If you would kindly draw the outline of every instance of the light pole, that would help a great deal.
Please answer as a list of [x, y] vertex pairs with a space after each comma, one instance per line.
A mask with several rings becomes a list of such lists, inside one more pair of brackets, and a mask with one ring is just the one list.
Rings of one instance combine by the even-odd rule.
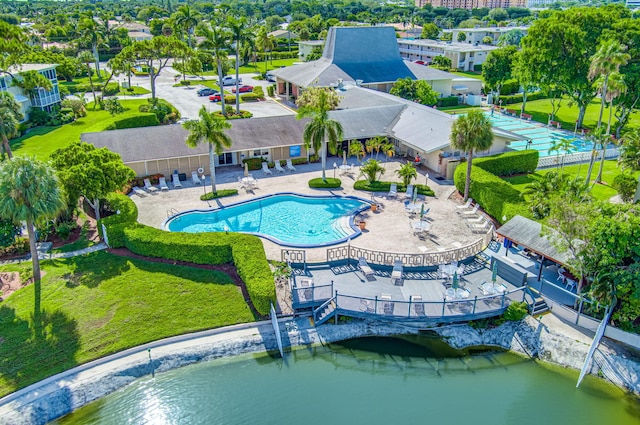
[[425, 178], [425, 182], [427, 187], [428, 187], [429, 175], [430, 174], [426, 173]]

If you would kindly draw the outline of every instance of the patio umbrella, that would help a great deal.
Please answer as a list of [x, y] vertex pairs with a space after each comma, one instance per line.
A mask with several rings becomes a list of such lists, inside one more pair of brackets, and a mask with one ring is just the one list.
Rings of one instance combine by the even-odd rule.
[[248, 167], [248, 163], [245, 162], [244, 167], [244, 176], [247, 177], [248, 177], [249, 173]]
[[343, 151], [343, 165], [347, 165], [347, 152], [345, 151]]
[[454, 272], [452, 280], [452, 287], [455, 291], [456, 290], [459, 288], [459, 280], [457, 272], [458, 271]]
[[420, 219], [423, 219], [425, 214], [424, 202], [421, 206], [420, 215]]
[[498, 266], [497, 261], [494, 261], [492, 271], [492, 281], [495, 283], [497, 279], [498, 270]]
[[416, 201], [418, 196], [417, 190], [418, 189], [414, 188], [413, 197], [413, 203], [415, 204]]

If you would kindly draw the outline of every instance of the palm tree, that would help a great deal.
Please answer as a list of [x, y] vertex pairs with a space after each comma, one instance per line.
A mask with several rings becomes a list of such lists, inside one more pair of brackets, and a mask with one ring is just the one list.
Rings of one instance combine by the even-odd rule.
[[366, 177], [366, 180], [370, 183], [377, 181], [380, 176], [385, 173], [385, 169], [376, 159], [369, 159], [366, 164], [362, 166], [360, 170], [360, 174]]
[[95, 90], [93, 83], [92, 77], [92, 73], [89, 65], [93, 62], [93, 58], [92, 54], [88, 51], [83, 51], [78, 55], [78, 59], [81, 63], [85, 64], [88, 75], [90, 85], [94, 101], [94, 111], [97, 105], [97, 102]]
[[12, 157], [12, 153], [9, 142], [9, 139], [17, 135], [19, 123], [23, 118], [20, 105], [15, 100], [13, 96], [8, 92], [2, 91], [0, 94], [0, 134], [2, 137], [3, 148], [10, 160]]
[[415, 167], [412, 163], [409, 162], [402, 165], [396, 172], [396, 173], [402, 180], [405, 186], [409, 185], [413, 179], [417, 178], [417, 171]]
[[623, 171], [629, 169], [635, 171], [640, 170], [640, 129], [636, 128], [625, 132], [621, 140], [621, 150], [618, 162]]
[[174, 21], [176, 26], [182, 30], [187, 33], [187, 41], [189, 48], [192, 48], [191, 37], [195, 27], [198, 25], [199, 19], [201, 16], [198, 12], [194, 10], [187, 4], [180, 6], [174, 15]]
[[467, 170], [464, 194], [464, 201], [468, 200], [471, 178], [471, 170], [472, 166], [473, 152], [478, 150], [483, 151], [489, 149], [493, 143], [493, 134], [490, 120], [481, 110], [473, 110], [466, 114], [459, 117], [453, 124], [450, 137], [452, 147], [467, 152]]
[[387, 142], [382, 144], [381, 149], [384, 152], [385, 156], [385, 162], [386, 162], [388, 158], [392, 157], [395, 153], [395, 148], [396, 148], [394, 144], [390, 142]]
[[201, 143], [208, 142], [209, 152], [210, 168], [212, 192], [216, 194], [215, 175], [215, 159], [214, 154], [221, 155], [224, 148], [230, 148], [232, 144], [232, 139], [223, 131], [232, 127], [225, 119], [215, 115], [214, 113], [208, 113], [203, 104], [199, 112], [200, 120], [192, 120], [182, 124], [185, 129], [191, 131], [186, 140], [187, 146], [194, 148]]
[[[39, 289], [41, 276], [38, 254], [36, 247], [36, 239], [34, 223], [55, 218], [65, 205], [64, 198], [61, 188], [52, 168], [47, 164], [31, 158], [16, 157], [10, 161], [3, 162], [0, 166], [0, 217], [17, 223], [26, 222], [32, 260], [34, 284], [36, 285], [36, 294], [40, 293]], [[39, 312], [39, 300], [36, 298], [36, 312]]]
[[273, 38], [268, 35], [266, 27], [262, 26], [259, 30], [257, 34], [257, 45], [259, 49], [263, 52], [263, 59], [265, 62], [265, 68], [264, 72], [266, 75], [267, 69], [267, 62], [268, 64], [267, 52], [270, 52], [274, 47]]
[[374, 137], [374, 138], [367, 140], [366, 145], [367, 152], [371, 153], [376, 152], [376, 156], [375, 158], [377, 161], [379, 153], [383, 146], [387, 141], [388, 139], [385, 137], [379, 136]]
[[[601, 95], [601, 107], [597, 124], [597, 128], [601, 127], [603, 114], [605, 105], [610, 75], [614, 72], [618, 72], [620, 67], [626, 65], [630, 58], [629, 54], [625, 53], [626, 47], [616, 40], [610, 39], [602, 42], [596, 52], [591, 58], [591, 62], [588, 77], [591, 80], [595, 80], [597, 77], [602, 76]], [[595, 159], [596, 149], [597, 144], [594, 141], [591, 158], [585, 182], [589, 183]]]
[[[605, 100], [608, 104], [609, 108], [609, 116], [608, 118], [606, 134], [610, 135], [613, 110], [613, 101], [618, 97], [626, 92], [626, 86], [623, 75], [618, 72], [614, 72], [610, 74], [607, 92], [605, 96]], [[602, 176], [606, 152], [608, 144], [607, 142], [600, 147], [602, 147], [599, 170], [595, 182], [599, 184], [602, 180]]]
[[361, 142], [357, 140], [352, 140], [349, 144], [349, 152], [348, 152], [350, 156], [356, 156], [356, 160], [357, 160], [361, 163], [363, 162], [359, 159], [362, 157], [363, 159], [365, 155], [365, 151], [363, 146]]
[[343, 134], [343, 129], [340, 123], [330, 118], [328, 112], [330, 108], [329, 94], [326, 89], [321, 88], [317, 90], [317, 97], [311, 104], [300, 107], [296, 118], [300, 119], [308, 117], [312, 119], [306, 125], [303, 134], [303, 139], [307, 150], [312, 146], [315, 152], [322, 151], [322, 179], [326, 182], [326, 159], [327, 143], [334, 153], [336, 149], [337, 143], [342, 140]]
[[[557, 152], [557, 166], [560, 170], [562, 172], [566, 155], [572, 152], [576, 148], [573, 144], [571, 139], [559, 138], [561, 139], [556, 140], [547, 152], [550, 153], [554, 151]], [[559, 159], [560, 152], [564, 152], [563, 158], [561, 162]]]
[[78, 24], [78, 31], [80, 35], [79, 41], [90, 44], [92, 49], [98, 79], [102, 78], [101, 77], [99, 61], [98, 47], [103, 45], [105, 41], [105, 36], [103, 28], [91, 17], [83, 17]]
[[217, 63], [217, 69], [221, 98], [221, 104], [222, 112], [226, 117], [223, 80], [223, 68], [222, 64], [225, 59], [226, 61], [226, 51], [230, 46], [231, 34], [224, 28], [213, 23], [211, 26], [202, 25], [198, 27], [201, 35], [205, 37], [205, 40], [200, 43], [200, 47], [211, 50]]
[[235, 47], [236, 58], [235, 59], [236, 96], [236, 113], [239, 114], [240, 112], [239, 71], [240, 51], [245, 42], [250, 38], [250, 32], [246, 30], [246, 19], [243, 17], [239, 19], [231, 16], [228, 20], [228, 26], [231, 32]]

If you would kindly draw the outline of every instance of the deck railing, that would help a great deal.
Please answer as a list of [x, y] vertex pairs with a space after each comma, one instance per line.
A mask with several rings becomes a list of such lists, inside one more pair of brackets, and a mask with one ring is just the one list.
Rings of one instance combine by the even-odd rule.
[[[564, 158], [564, 164], [566, 164], [589, 161], [592, 154], [591, 150], [586, 152], [580, 152], [563, 155], [552, 155], [544, 157], [540, 157], [538, 163], [538, 168], [554, 167], [563, 163], [563, 156]], [[606, 150], [605, 154], [605, 158], [609, 159], [619, 157], [618, 149], [614, 147]], [[601, 152], [599, 149], [597, 152], [597, 159], [599, 160]]]
[[291, 291], [292, 293], [292, 307], [295, 309], [312, 307], [324, 302], [329, 299], [334, 295], [334, 286], [332, 281], [330, 284], [309, 286], [310, 287], [293, 287]]

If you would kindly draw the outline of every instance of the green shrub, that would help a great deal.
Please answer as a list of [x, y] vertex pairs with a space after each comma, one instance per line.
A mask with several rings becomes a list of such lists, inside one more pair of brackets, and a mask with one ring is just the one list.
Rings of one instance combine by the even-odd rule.
[[[519, 93], [520, 94], [508, 95], [504, 95], [506, 96], [501, 95], [499, 99], [503, 101], [503, 104], [510, 104], [519, 103], [523, 102], [523, 94]], [[532, 92], [527, 95], [527, 101], [531, 101], [545, 98], [543, 92]]]
[[507, 152], [480, 158], [473, 159], [473, 165], [479, 167], [488, 172], [497, 176], [509, 176], [517, 174], [526, 174], [533, 173], [537, 167], [539, 156], [538, 150], [526, 150], [520, 151]]
[[[512, 79], [504, 82], [501, 88], [500, 92], [505, 94], [506, 95], [517, 93], [520, 88], [520, 84], [516, 79]], [[502, 95], [499, 97], [502, 98]]]
[[308, 162], [309, 161], [305, 158], [296, 158], [292, 159], [292, 165], [296, 165], [307, 164]]
[[55, 233], [63, 240], [67, 240], [69, 237], [72, 231], [77, 227], [77, 223], [74, 221], [70, 221], [72, 222], [64, 221], [66, 222], [56, 223], [55, 228]]
[[457, 96], [449, 96], [451, 97], [440, 98], [437, 103], [437, 107], [443, 107], [458, 106], [459, 102], [459, 100]]
[[113, 214], [102, 218], [98, 226], [98, 230], [102, 237], [102, 224], [106, 227], [110, 246], [116, 248], [124, 246], [124, 236], [123, 232], [124, 228], [135, 223], [138, 217], [138, 209], [136, 204], [127, 196], [123, 194], [113, 193], [109, 193], [102, 202], [102, 209]]
[[268, 86], [267, 87], [267, 93], [269, 97], [274, 97], [275, 91], [275, 85], [270, 85]]
[[255, 86], [253, 90], [253, 94], [257, 95], [259, 99], [264, 99], [264, 92], [262, 86]]
[[510, 321], [519, 321], [523, 319], [527, 316], [528, 312], [528, 307], [527, 303], [523, 302], [511, 302], [505, 311], [503, 315], [504, 319]]
[[473, 70], [476, 72], [481, 72], [482, 70], [482, 64], [474, 64]]
[[327, 178], [325, 183], [321, 178], [313, 178], [308, 183], [310, 188], [326, 189], [329, 188], [337, 188], [341, 187], [341, 180], [334, 178]]
[[240, 95], [240, 97], [242, 101], [247, 101], [247, 102], [251, 101], [255, 101], [259, 100], [260, 97], [257, 94], [253, 93], [245, 93]]
[[[406, 185], [400, 182], [380, 182], [382, 181], [369, 182], [366, 180], [359, 180], [354, 183], [354, 189], [359, 190], [371, 192], [388, 192], [392, 183], [396, 183], [398, 192], [406, 192]], [[425, 185], [418, 184], [414, 186], [418, 194], [429, 196], [436, 196], [432, 189]]]
[[189, 86], [191, 85], [191, 81], [189, 80], [181, 80], [180, 83], [181, 86]]
[[213, 113], [217, 116], [222, 117], [228, 120], [239, 119], [251, 118], [253, 115], [250, 111], [240, 110], [240, 114], [236, 114], [235, 111], [232, 106], [228, 106], [232, 108], [232, 112], [227, 110], [227, 116], [223, 115], [220, 111]]
[[225, 95], [224, 98], [225, 101], [225, 105], [235, 105], [236, 103], [236, 97], [233, 95]]
[[116, 120], [108, 126], [107, 126], [106, 130], [110, 130], [132, 128], [144, 127], [151, 126], [158, 126], [160, 123], [157, 117], [154, 113], [142, 113], [139, 115], [133, 116], [120, 119]]
[[226, 189], [224, 190], [219, 190], [216, 192], [208, 192], [205, 194], [200, 196], [201, 201], [205, 201], [219, 198], [226, 197], [236, 195], [239, 193], [236, 189]]
[[635, 194], [636, 189], [638, 184], [636, 179], [633, 175], [624, 173], [616, 176], [613, 181], [612, 185], [618, 192], [620, 196], [624, 202], [631, 202]]
[[260, 170], [261, 170], [262, 166], [262, 162], [266, 162], [263, 158], [259, 157], [253, 157], [251, 158], [243, 159], [242, 162], [248, 164], [248, 169], [253, 171]]
[[111, 83], [108, 83], [104, 89], [102, 93], [102, 96], [111, 96], [115, 95], [120, 91], [120, 87], [119, 83], [115, 82]]

